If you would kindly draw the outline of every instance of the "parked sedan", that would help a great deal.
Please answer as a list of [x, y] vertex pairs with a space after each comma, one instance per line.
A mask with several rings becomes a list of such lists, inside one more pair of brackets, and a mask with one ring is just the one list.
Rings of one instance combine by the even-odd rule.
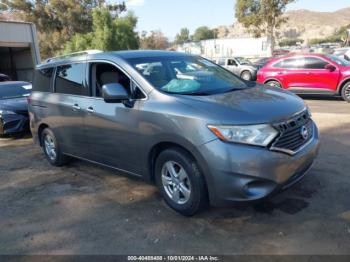
[[346, 47], [348, 48], [339, 48], [334, 50], [333, 55], [343, 58], [350, 61], [350, 47]]
[[26, 82], [9, 81], [0, 83], [0, 135], [8, 134], [12, 134], [19, 133], [24, 131], [29, 130], [28, 111], [27, 100], [27, 96], [29, 96], [31, 92], [32, 86], [30, 83]]
[[259, 71], [257, 77], [257, 82], [286, 89], [301, 94], [324, 94], [341, 95], [345, 101], [350, 102], [350, 62], [337, 56], [328, 54], [324, 55], [320, 54], [294, 54], [271, 60], [268, 64]]
[[272, 58], [270, 57], [263, 57], [265, 58], [261, 58], [253, 63], [253, 64], [259, 69], [265, 66]]
[[215, 60], [214, 62], [223, 67], [234, 73], [236, 75], [247, 81], [257, 80], [256, 79], [257, 72], [259, 68], [259, 67], [253, 64], [248, 60], [242, 57], [234, 57], [230, 58], [220, 58]]

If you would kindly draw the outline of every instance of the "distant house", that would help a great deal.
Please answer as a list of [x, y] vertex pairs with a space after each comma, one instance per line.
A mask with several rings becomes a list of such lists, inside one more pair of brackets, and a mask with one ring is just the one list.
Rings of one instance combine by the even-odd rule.
[[192, 42], [186, 43], [177, 47], [177, 51], [189, 53], [203, 56], [210, 59], [221, 57], [241, 56], [251, 58], [265, 57], [270, 56], [270, 50], [269, 43], [266, 37], [258, 38], [254, 38], [246, 37], [244, 38], [226, 38], [205, 40], [198, 42]]
[[40, 62], [40, 56], [35, 26], [31, 23], [20, 22], [0, 21], [0, 73], [10, 76], [12, 80], [32, 81], [35, 66]]

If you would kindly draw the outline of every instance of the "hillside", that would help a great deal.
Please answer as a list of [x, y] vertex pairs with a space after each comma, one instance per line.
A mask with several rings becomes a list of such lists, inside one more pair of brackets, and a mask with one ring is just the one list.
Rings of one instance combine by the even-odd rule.
[[[309, 39], [316, 38], [324, 38], [334, 33], [339, 27], [349, 25], [350, 23], [350, 7], [333, 12], [318, 12], [307, 10], [287, 11], [284, 16], [288, 18], [288, 22], [282, 26], [278, 33], [278, 38], [302, 38], [306, 43]], [[218, 28], [219, 32], [218, 37], [232, 37], [247, 36], [246, 30], [238, 23], [236, 23], [231, 26], [222, 26]]]

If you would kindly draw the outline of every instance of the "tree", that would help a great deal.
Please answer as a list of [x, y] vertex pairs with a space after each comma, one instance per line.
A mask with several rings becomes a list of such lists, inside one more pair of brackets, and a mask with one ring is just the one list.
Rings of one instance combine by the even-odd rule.
[[54, 55], [64, 48], [66, 42], [71, 39], [74, 34], [86, 34], [92, 30], [93, 23], [92, 20], [93, 9], [105, 6], [111, 12], [118, 14], [126, 10], [125, 4], [107, 5], [104, 0], [67, 0], [63, 1], [59, 0], [3, 0], [10, 6], [12, 11], [16, 12], [20, 17], [21, 20], [32, 22], [37, 26], [39, 42], [42, 57], [46, 57]]
[[138, 49], [139, 47], [139, 43], [138, 34], [135, 30], [138, 20], [136, 16], [131, 12], [129, 12], [126, 16], [122, 17], [119, 18], [114, 21], [115, 27], [115, 35], [116, 43], [114, 51], [115, 50], [119, 50]]
[[149, 35], [148, 34], [146, 31], [143, 31], [140, 36], [140, 48], [143, 49], [165, 49], [169, 47], [169, 42], [167, 37], [165, 37], [163, 33], [159, 30], [155, 31], [151, 31]]
[[197, 28], [193, 36], [193, 40], [195, 41], [199, 41], [209, 39], [213, 39], [214, 37], [214, 31], [210, 29], [206, 26], [202, 26], [202, 27]]
[[1, 12], [2, 12], [10, 10], [10, 6], [8, 5], [6, 0], [5, 0], [1, 2], [0, 3], [0, 14], [1, 16]]
[[262, 35], [266, 35], [270, 41], [270, 49], [272, 55], [275, 47], [275, 32], [276, 28], [279, 28], [282, 23], [286, 22], [286, 19], [282, 17], [287, 5], [295, 1], [296, 0], [237, 0], [236, 5], [235, 11], [236, 17], [240, 23], [252, 33], [253, 33], [255, 37], [259, 37]]
[[182, 44], [190, 41], [190, 33], [188, 28], [182, 28], [179, 33], [175, 36], [175, 44]]
[[113, 18], [110, 12], [107, 8], [96, 8], [93, 12], [93, 21], [92, 32], [85, 34], [78, 33], [73, 36], [71, 40], [66, 43], [64, 51], [66, 53], [89, 49], [97, 49], [105, 51], [136, 49], [138, 48], [138, 37], [135, 31], [137, 20], [133, 13], [129, 12], [126, 16]]

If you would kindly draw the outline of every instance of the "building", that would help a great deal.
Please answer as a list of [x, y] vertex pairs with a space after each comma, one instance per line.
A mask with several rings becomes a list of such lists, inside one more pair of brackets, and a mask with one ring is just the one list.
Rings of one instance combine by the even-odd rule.
[[20, 22], [0, 21], [0, 73], [5, 74], [10, 76], [12, 80], [32, 81], [35, 67], [40, 61], [40, 56], [35, 26], [31, 23]]
[[270, 47], [268, 41], [266, 37], [258, 38], [244, 37], [246, 38], [226, 38], [205, 40], [198, 42], [191, 42], [178, 46], [177, 51], [189, 53], [203, 56], [207, 58], [212, 59], [222, 57], [241, 56], [249, 58], [253, 58], [264, 57], [270, 56]]

